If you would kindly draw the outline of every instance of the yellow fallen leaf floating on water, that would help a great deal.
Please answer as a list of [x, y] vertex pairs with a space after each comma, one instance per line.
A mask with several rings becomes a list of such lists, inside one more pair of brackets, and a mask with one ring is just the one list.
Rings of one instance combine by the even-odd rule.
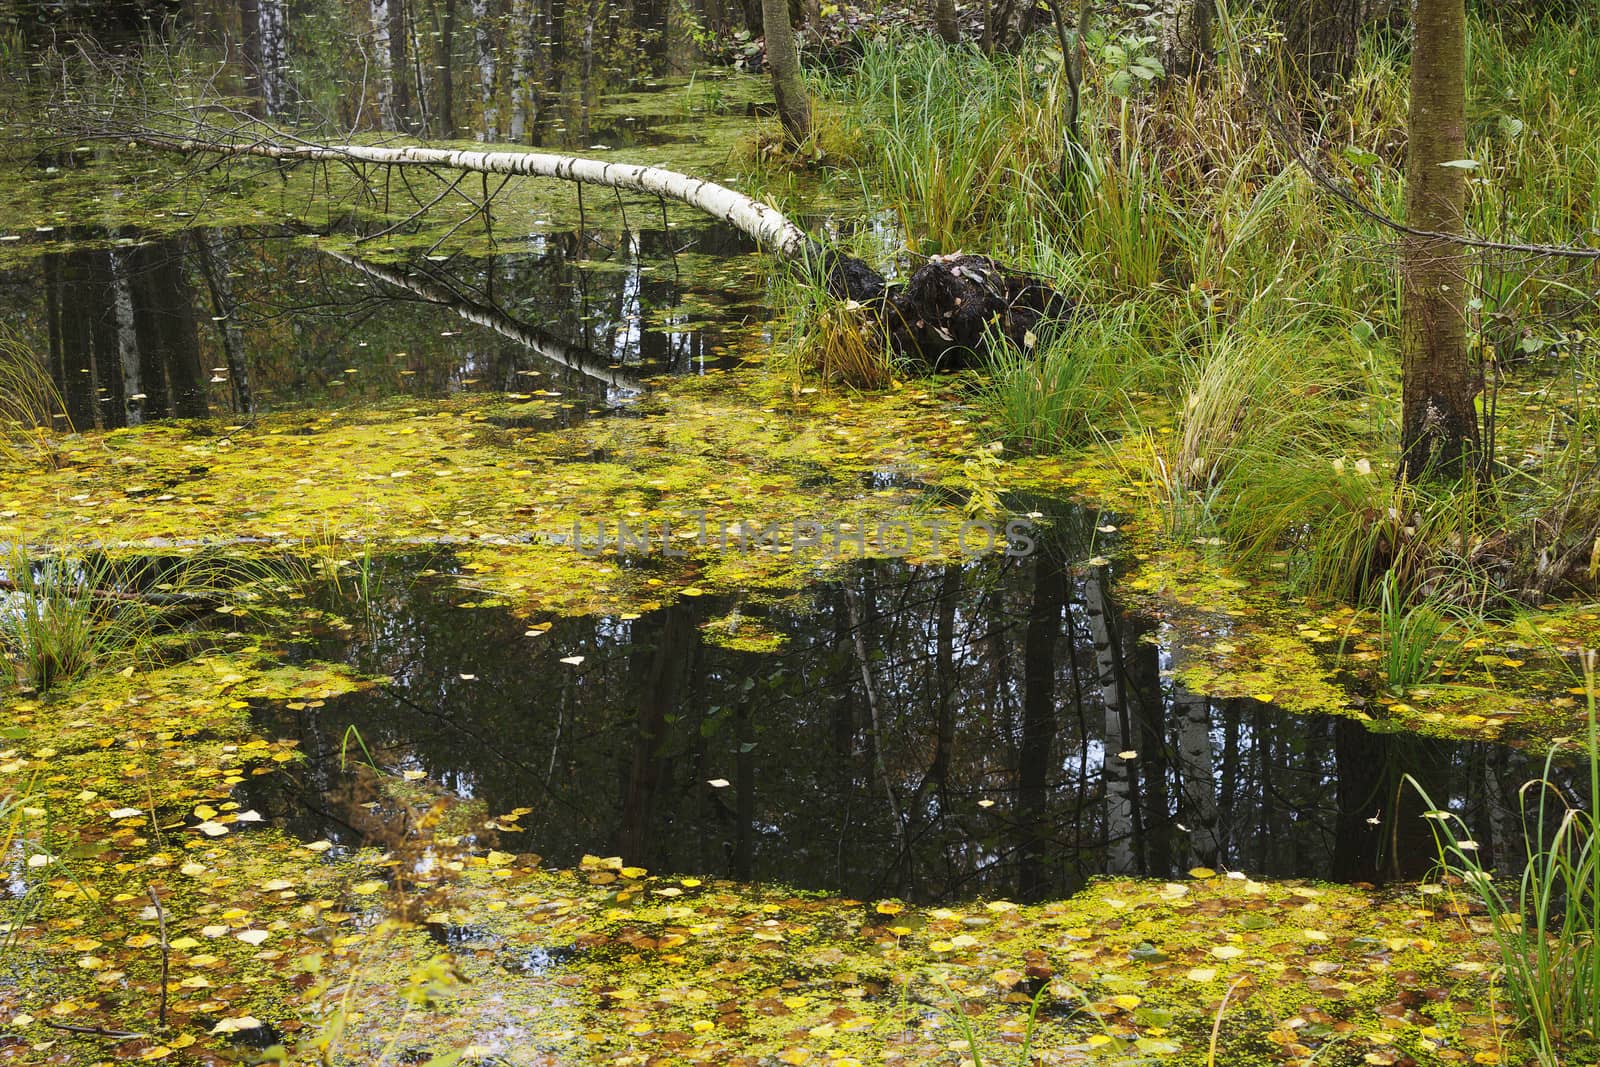
[[267, 930], [255, 929], [250, 929], [238, 933], [234, 935], [236, 939], [253, 946], [259, 946], [271, 936]]
[[221, 1019], [211, 1030], [210, 1034], [226, 1034], [259, 1028], [263, 1025], [257, 1018], [248, 1015], [238, 1017]]
[[1210, 954], [1218, 959], [1227, 960], [1238, 958], [1244, 954], [1244, 950], [1234, 946], [1224, 945], [1214, 947], [1210, 950]]

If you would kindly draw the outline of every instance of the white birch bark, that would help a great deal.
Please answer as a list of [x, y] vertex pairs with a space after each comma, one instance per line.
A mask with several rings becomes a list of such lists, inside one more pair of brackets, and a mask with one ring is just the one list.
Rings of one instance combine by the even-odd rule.
[[389, 0], [370, 0], [370, 16], [373, 33], [373, 46], [372, 65], [376, 74], [377, 90], [378, 125], [380, 129], [390, 130], [396, 128], [393, 117], [394, 73], [391, 53]]
[[496, 63], [493, 37], [490, 31], [488, 0], [471, 0], [471, 15], [473, 20], [482, 109], [481, 125], [477, 132], [477, 140], [482, 141], [493, 141], [497, 139], [499, 121], [496, 92]]
[[278, 160], [337, 161], [385, 166], [423, 166], [471, 172], [542, 177], [632, 191], [679, 201], [729, 224], [784, 259], [803, 260], [818, 254], [821, 248], [805, 232], [775, 208], [719, 184], [661, 168], [542, 153], [505, 151], [473, 151], [416, 147], [396, 148], [349, 144], [287, 144], [263, 141], [232, 144], [212, 144], [160, 135], [136, 135], [138, 144], [163, 150], [243, 156], [256, 156]]

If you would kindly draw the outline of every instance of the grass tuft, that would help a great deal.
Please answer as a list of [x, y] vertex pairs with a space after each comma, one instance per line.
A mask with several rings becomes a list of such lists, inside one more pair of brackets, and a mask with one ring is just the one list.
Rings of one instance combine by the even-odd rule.
[[1587, 808], [1574, 803], [1554, 778], [1557, 747], [1549, 749], [1541, 776], [1520, 789], [1521, 825], [1528, 830], [1520, 874], [1486, 867], [1479, 847], [1459, 816], [1438, 808], [1415, 779], [1408, 779], [1428, 806], [1445, 874], [1465, 885], [1485, 906], [1500, 954], [1510, 997], [1543, 1067], [1555, 1067], [1564, 1062], [1563, 1050], [1578, 1039], [1592, 1041], [1600, 1032], [1600, 826], [1594, 813], [1600, 810], [1600, 727], [1597, 723], [1595, 653], [1585, 653], [1585, 680], [1589, 696], [1585, 748], [1588, 776]]

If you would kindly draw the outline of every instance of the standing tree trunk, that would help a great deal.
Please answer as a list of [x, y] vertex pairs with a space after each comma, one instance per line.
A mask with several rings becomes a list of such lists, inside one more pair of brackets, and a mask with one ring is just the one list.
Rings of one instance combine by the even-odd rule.
[[[1425, 477], [1456, 477], [1474, 472], [1482, 462], [1475, 398], [1482, 386], [1481, 371], [1469, 359], [1466, 342], [1467, 256], [1465, 247], [1447, 237], [1406, 234], [1401, 245], [1403, 390], [1402, 476], [1413, 481]], [[1466, 204], [1465, 139], [1465, 0], [1416, 0], [1407, 167], [1407, 224], [1412, 230], [1452, 235], [1462, 230]]]
[[1334, 91], [1353, 72], [1358, 50], [1359, 34], [1366, 8], [1366, 0], [1279, 0], [1278, 13], [1284, 28], [1287, 56], [1303, 87], [1314, 87], [1324, 92]]
[[790, 21], [787, 0], [761, 0], [767, 61], [772, 73], [778, 112], [788, 140], [793, 145], [798, 145], [808, 137], [811, 123], [810, 100], [803, 82], [797, 45]]
[[387, 38], [389, 49], [389, 65], [392, 81], [391, 113], [389, 117], [392, 129], [406, 131], [414, 130], [412, 111], [411, 77], [408, 55], [408, 31], [406, 13], [406, 0], [387, 0], [385, 12], [388, 21]]
[[945, 42], [952, 45], [959, 44], [961, 39], [960, 31], [955, 0], [935, 0], [935, 20], [937, 29], [940, 35]]
[[448, 138], [454, 136], [455, 127], [453, 95], [454, 69], [454, 39], [456, 16], [456, 0], [444, 0], [443, 10], [437, 44], [435, 69], [438, 80], [437, 101], [437, 114], [439, 118], [439, 135]]
[[1167, 74], [1174, 77], [1189, 78], [1199, 75], [1209, 63], [1212, 53], [1212, 29], [1215, 18], [1214, 0], [1168, 0], [1162, 14], [1159, 45], [1161, 62]]
[[369, 0], [370, 20], [373, 33], [373, 62], [377, 83], [377, 124], [379, 129], [393, 129], [394, 70], [391, 52], [389, 0]]
[[498, 139], [499, 120], [497, 102], [497, 55], [488, 0], [472, 0], [472, 13], [480, 86], [481, 114], [481, 124], [477, 132], [477, 139], [481, 141], [494, 141]]

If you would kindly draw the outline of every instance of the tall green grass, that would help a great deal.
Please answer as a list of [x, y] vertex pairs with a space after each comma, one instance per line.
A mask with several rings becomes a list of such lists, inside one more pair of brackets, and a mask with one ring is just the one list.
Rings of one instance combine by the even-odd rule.
[[43, 692], [66, 685], [92, 672], [133, 666], [155, 655], [157, 636], [170, 629], [171, 610], [205, 605], [216, 599], [222, 590], [252, 576], [259, 569], [251, 562], [203, 554], [177, 561], [139, 559], [117, 562], [103, 554], [58, 551], [35, 556], [15, 544], [0, 559], [0, 686], [27, 687]]
[[1409, 779], [1428, 805], [1445, 873], [1460, 879], [1486, 908], [1504, 968], [1507, 990], [1543, 1066], [1556, 1067], [1564, 1062], [1565, 1048], [1578, 1039], [1592, 1043], [1600, 1033], [1600, 822], [1600, 728], [1597, 724], [1595, 654], [1584, 653], [1588, 714], [1584, 747], [1587, 775], [1586, 807], [1575, 805], [1553, 775], [1558, 749], [1549, 749], [1541, 777], [1525, 784], [1520, 791], [1521, 824], [1527, 833], [1520, 872], [1488, 869], [1468, 828], [1458, 815], [1438, 808], [1416, 780]]
[[982, 400], [1003, 437], [1013, 445], [1034, 452], [1060, 451], [1119, 433], [1135, 411], [1130, 392], [1154, 378], [1161, 359], [1149, 330], [1140, 322], [1137, 305], [1099, 315], [1086, 315], [1045, 331], [1032, 347], [1021, 348], [1000, 340], [992, 347], [987, 376], [979, 388]]
[[18, 547], [13, 549], [3, 565], [9, 590], [0, 595], [0, 679], [13, 686], [30, 686], [42, 692], [69, 682], [88, 672], [93, 666], [108, 664], [130, 652], [146, 628], [142, 606], [116, 596], [117, 583], [109, 564], [58, 554], [36, 561]]
[[[1402, 35], [1373, 34], [1339, 97], [1311, 108], [1283, 99], [1284, 126], [1269, 122], [1247, 50], [1227, 48], [1208, 78], [1119, 95], [1110, 65], [1091, 59], [1084, 78], [1079, 139], [1066, 138], [1067, 79], [1048, 34], [1014, 55], [990, 57], [916, 34], [870, 43], [856, 69], [821, 78], [820, 91], [861, 137], [863, 163], [847, 182], [896, 215], [911, 252], [981, 249], [1047, 278], [1082, 304], [1081, 318], [1029, 349], [999, 349], [977, 390], [997, 432], [1015, 446], [1109, 459], [1143, 487], [1172, 535], [1218, 542], [1248, 564], [1285, 565], [1298, 590], [1377, 608], [1384, 574], [1392, 568], [1403, 605], [1439, 600], [1480, 611], [1497, 598], [1550, 596], [1592, 556], [1599, 581], [1600, 419], [1594, 418], [1596, 293], [1600, 268], [1493, 255], [1478, 257], [1471, 282], [1474, 350], [1495, 355], [1503, 382], [1496, 485], [1455, 495], [1393, 483], [1400, 423], [1399, 294], [1391, 231], [1315, 183], [1297, 161], [1308, 157], [1378, 212], [1403, 218], [1408, 46]], [[1565, 243], [1600, 230], [1600, 10], [1536, 24], [1472, 17], [1472, 226], [1492, 238]], [[1543, 384], [1510, 361], [1554, 348], [1574, 372]], [[1485, 593], [1492, 567], [1514, 555], [1525, 585]], [[1266, 41], [1272, 25], [1251, 14], [1236, 23], [1242, 40]], [[816, 359], [800, 373], [833, 378], [829, 360]], [[1116, 27], [1096, 26], [1097, 39], [1115, 39]]]
[[22, 467], [51, 462], [50, 432], [58, 418], [64, 418], [64, 410], [60, 397], [44, 367], [32, 351], [5, 326], [0, 323], [0, 464]]

